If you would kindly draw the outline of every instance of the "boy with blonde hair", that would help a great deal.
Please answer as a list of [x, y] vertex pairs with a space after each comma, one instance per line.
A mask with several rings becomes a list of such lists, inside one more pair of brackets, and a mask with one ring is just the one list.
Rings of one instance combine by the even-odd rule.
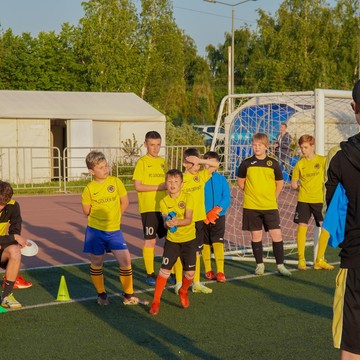
[[[292, 188], [299, 191], [297, 204], [294, 217], [294, 222], [298, 224], [297, 233], [298, 261], [298, 270], [307, 270], [305, 256], [306, 237], [308, 225], [311, 215], [313, 215], [317, 227], [321, 227], [323, 220], [322, 210], [323, 206], [324, 196], [323, 188], [324, 184], [326, 157], [315, 153], [315, 139], [312, 135], [305, 134], [300, 137], [298, 142], [303, 156], [296, 164], [293, 170], [291, 184]], [[333, 270], [334, 267], [321, 258], [314, 265], [315, 269]], [[326, 246], [328, 239], [328, 232], [321, 230], [319, 241], [319, 247]]]
[[254, 154], [241, 162], [238, 171], [238, 186], [244, 191], [243, 212], [242, 229], [250, 231], [252, 240], [252, 249], [257, 265], [255, 271], [255, 275], [264, 275], [265, 267], [263, 260], [263, 246], [262, 242], [263, 228], [269, 233], [273, 243], [273, 251], [275, 258], [278, 272], [282, 275], [287, 276], [291, 276], [291, 274], [284, 265], [284, 251], [277, 200], [284, 184], [282, 171], [278, 162], [275, 158], [268, 156], [266, 152], [270, 144], [268, 136], [263, 133], [258, 133], [252, 136], [252, 147]]
[[82, 195], [82, 209], [88, 220], [85, 236], [84, 249], [84, 253], [90, 253], [91, 264], [90, 265], [90, 271], [91, 279], [98, 294], [97, 301], [99, 305], [108, 305], [109, 301], [104, 282], [103, 266], [104, 256], [106, 252], [112, 252], [119, 265], [119, 278], [124, 292], [123, 305], [136, 305], [139, 303], [148, 304], [133, 295], [133, 276], [129, 250], [120, 227], [122, 215], [128, 207], [129, 203], [127, 192], [124, 185], [121, 180], [116, 177], [110, 175], [109, 168], [105, 157], [102, 152], [92, 151], [86, 156], [86, 164], [93, 179], [84, 189]]

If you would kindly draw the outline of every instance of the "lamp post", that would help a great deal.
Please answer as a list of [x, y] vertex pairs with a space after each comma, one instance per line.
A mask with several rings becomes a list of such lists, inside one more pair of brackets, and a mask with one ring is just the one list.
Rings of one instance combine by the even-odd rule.
[[[231, 39], [231, 54], [230, 52], [228, 67], [229, 65], [228, 76], [228, 95], [230, 95], [234, 94], [234, 71], [235, 73], [234, 66], [234, 41], [235, 43], [234, 36], [234, 18], [235, 12], [234, 7], [235, 7], [241, 4], [251, 1], [258, 1], [256, 0], [245, 0], [237, 3], [231, 4], [222, 1], [212, 0], [203, 0], [206, 2], [212, 3], [216, 3], [232, 7], [232, 18]], [[233, 99], [229, 99], [229, 113], [230, 113], [234, 110], [233, 107]]]

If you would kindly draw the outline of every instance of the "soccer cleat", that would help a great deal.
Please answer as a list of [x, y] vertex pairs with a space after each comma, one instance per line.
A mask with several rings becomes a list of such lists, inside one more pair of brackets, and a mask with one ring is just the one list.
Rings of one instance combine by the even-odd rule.
[[150, 302], [146, 300], [142, 300], [137, 297], [133, 296], [132, 296], [128, 298], [124, 297], [123, 302], [124, 305], [139, 305], [137, 304], [148, 305], [149, 303]]
[[146, 282], [147, 285], [151, 286], [155, 286], [156, 282], [156, 277], [154, 273], [150, 275], [147, 275]]
[[175, 284], [174, 291], [176, 295], [179, 295], [179, 291], [182, 285], [182, 282], [179, 282]]
[[6, 297], [2, 299], [1, 306], [5, 308], [16, 309], [20, 308], [23, 306], [14, 298], [13, 293], [11, 293]]
[[216, 280], [217, 278], [213, 271], [208, 271], [207, 273], [206, 271], [205, 277], [206, 279], [211, 280]]
[[[15, 283], [14, 284], [14, 289], [23, 289], [28, 288], [32, 286], [32, 282], [29, 282], [24, 279], [20, 274], [16, 279]], [[5, 288], [6, 277], [4, 275], [3, 279], [2, 288]]]
[[226, 282], [226, 278], [224, 274], [224, 273], [219, 272], [216, 276], [217, 282], [224, 283]]
[[149, 313], [153, 315], [157, 315], [159, 313], [160, 303], [153, 302], [150, 308]]
[[176, 279], [174, 274], [170, 274], [170, 275], [167, 281], [169, 285], [175, 285], [176, 283]]
[[179, 291], [180, 302], [182, 307], [184, 308], [188, 308], [190, 304], [188, 296], [188, 291], [186, 291], [181, 288]]
[[315, 262], [314, 267], [315, 270], [328, 270], [330, 271], [334, 269], [334, 266], [331, 265], [326, 262], [327, 261], [323, 259], [319, 260], [321, 261]]
[[193, 283], [192, 288], [192, 292], [195, 293], [201, 293], [208, 294], [212, 293], [213, 290], [200, 283]]
[[109, 304], [109, 302], [108, 297], [106, 292], [104, 292], [99, 294], [98, 293], [97, 303], [102, 306], [110, 305]]
[[285, 268], [287, 267], [284, 266], [284, 264], [279, 264], [281, 265], [277, 265], [277, 269], [280, 274], [284, 276], [291, 276], [291, 272]]
[[255, 271], [255, 275], [263, 275], [265, 270], [265, 266], [264, 263], [261, 263], [257, 264]]
[[307, 270], [306, 264], [306, 260], [305, 259], [301, 259], [301, 261], [299, 258], [298, 265], [298, 270], [304, 271]]

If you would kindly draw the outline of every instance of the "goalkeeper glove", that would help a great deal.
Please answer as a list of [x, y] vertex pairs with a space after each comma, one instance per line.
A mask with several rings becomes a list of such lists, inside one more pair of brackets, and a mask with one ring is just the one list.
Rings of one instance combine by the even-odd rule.
[[[207, 218], [204, 222], [207, 224], [211, 223], [214, 224], [215, 224], [217, 219], [219, 218], [219, 214], [222, 210], [222, 208], [218, 206], [216, 206], [207, 213]], [[206, 221], [207, 219], [207, 223]]]
[[[176, 218], [176, 212], [172, 211], [173, 212], [168, 213], [168, 215], [165, 220], [168, 221], [174, 218], [175, 216]], [[172, 226], [174, 227], [170, 227], [169, 230], [169, 231], [173, 233], [177, 231], [177, 226]]]

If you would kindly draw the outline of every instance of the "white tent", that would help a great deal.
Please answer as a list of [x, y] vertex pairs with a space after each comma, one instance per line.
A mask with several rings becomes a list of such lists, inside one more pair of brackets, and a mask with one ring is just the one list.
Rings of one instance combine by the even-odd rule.
[[[122, 147], [125, 140], [135, 138], [139, 146], [143, 143], [146, 132], [152, 130], [158, 131], [161, 135], [165, 145], [165, 128], [166, 120], [165, 116], [139, 97], [133, 93], [59, 92], [37, 91], [13, 91], [1, 90], [0, 95], [0, 127], [1, 131], [0, 146], [4, 155], [5, 148], [38, 147], [46, 147], [50, 153], [54, 147], [60, 150], [61, 155], [65, 148], [72, 152], [69, 157], [73, 163], [68, 168], [77, 169], [71, 176], [85, 172], [83, 160], [90, 148], [117, 147]], [[6, 169], [15, 168], [7, 156], [3, 156], [1, 160], [2, 172]], [[48, 156], [41, 160], [39, 155], [37, 167], [43, 168], [45, 173], [51, 165], [44, 163], [50, 161]], [[20, 180], [18, 175], [7, 174], [10, 180], [16, 177], [18, 181], [24, 181], [29, 177], [24, 174]], [[17, 159], [17, 166], [22, 167], [19, 162], [27, 162], [27, 159]]]

